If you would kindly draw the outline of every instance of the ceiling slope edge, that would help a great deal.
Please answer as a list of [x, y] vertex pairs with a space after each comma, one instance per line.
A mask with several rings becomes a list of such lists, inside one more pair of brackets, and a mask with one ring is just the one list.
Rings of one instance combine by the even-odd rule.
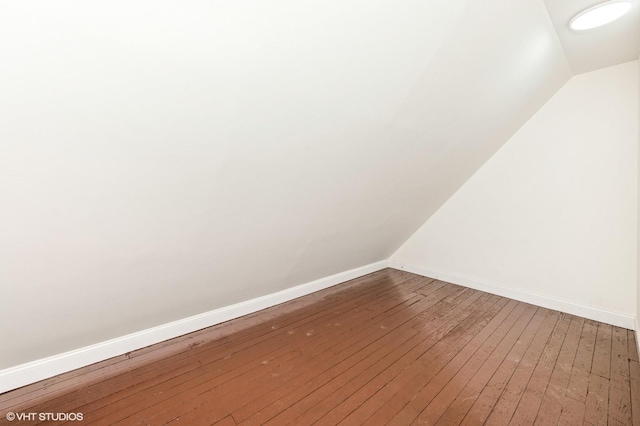
[[545, 6], [552, 21], [571, 68], [574, 74], [580, 74], [628, 62], [638, 58], [640, 54], [640, 0], [631, 0], [632, 6], [629, 12], [612, 22], [592, 29], [577, 31], [570, 29], [569, 25], [571, 20], [578, 14], [594, 6], [604, 2], [603, 0], [544, 0]]
[[461, 16], [458, 28], [442, 45], [411, 94], [381, 137], [386, 138], [395, 149], [388, 153], [386, 167], [393, 171], [390, 175], [396, 190], [387, 202], [399, 206], [395, 211], [398, 237], [389, 249], [390, 256], [424, 223], [519, 129], [573, 76], [563, 49], [542, 0], [528, 0], [509, 3], [489, 1], [470, 4]]

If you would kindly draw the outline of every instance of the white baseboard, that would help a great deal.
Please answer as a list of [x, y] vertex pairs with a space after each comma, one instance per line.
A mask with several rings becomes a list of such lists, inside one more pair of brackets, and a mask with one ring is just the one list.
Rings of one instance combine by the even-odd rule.
[[638, 321], [638, 317], [636, 317], [635, 320], [635, 332], [636, 348], [638, 352], [639, 356], [640, 354], [640, 341], [639, 337], [640, 329], [640, 324]]
[[598, 321], [616, 326], [634, 330], [638, 330], [634, 316], [602, 310], [548, 297], [500, 286], [479, 280], [474, 278], [466, 277], [433, 269], [418, 267], [393, 260], [389, 260], [389, 267], [410, 272], [415, 274], [456, 284], [524, 302], [543, 307]]
[[388, 267], [388, 260], [384, 260], [330, 276], [278, 292], [155, 327], [89, 346], [6, 369], [0, 371], [0, 393], [6, 392], [33, 383], [132, 351], [224, 322], [274, 306], [350, 280], [375, 272]]

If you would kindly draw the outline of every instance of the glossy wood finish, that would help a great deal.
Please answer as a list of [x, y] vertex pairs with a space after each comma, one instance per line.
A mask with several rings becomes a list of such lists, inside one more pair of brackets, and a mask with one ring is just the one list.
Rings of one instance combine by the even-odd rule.
[[6, 412], [82, 412], [85, 424], [134, 424], [307, 425], [413, 424], [518, 425], [621, 425], [640, 424], [640, 370], [633, 332], [405, 272], [388, 269], [261, 312], [0, 395], [1, 425]]

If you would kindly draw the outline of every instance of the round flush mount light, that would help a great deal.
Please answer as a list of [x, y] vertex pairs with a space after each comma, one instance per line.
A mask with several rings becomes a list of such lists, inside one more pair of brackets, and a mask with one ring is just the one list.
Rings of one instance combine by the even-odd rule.
[[570, 28], [573, 30], [585, 30], [601, 26], [611, 22], [621, 17], [631, 9], [632, 5], [631, 0], [614, 0], [599, 4], [584, 11], [575, 16], [570, 22]]

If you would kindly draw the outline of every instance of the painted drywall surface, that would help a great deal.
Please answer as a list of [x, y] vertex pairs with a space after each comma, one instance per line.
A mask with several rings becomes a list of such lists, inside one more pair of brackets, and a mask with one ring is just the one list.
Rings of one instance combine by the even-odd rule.
[[[638, 235], [636, 251], [637, 251], [637, 271], [636, 306], [636, 342], [638, 345], [639, 350], [640, 348], [640, 339], [637, 338], [640, 331], [640, 254], [640, 65], [638, 67], [638, 204]], [[640, 55], [638, 59], [640, 64]]]
[[543, 2], [472, 2], [459, 18], [454, 32], [446, 39], [395, 118], [381, 136], [393, 148], [386, 153], [384, 164], [388, 184], [395, 189], [387, 201], [395, 206], [393, 235], [400, 237], [394, 239], [390, 256], [529, 118], [572, 76]]
[[570, 30], [569, 23], [577, 14], [601, 2], [590, 0], [543, 0], [546, 6], [564, 50], [565, 54], [574, 74], [579, 74], [635, 60], [640, 52], [640, 0], [631, 0], [632, 6], [630, 11], [610, 25], [605, 25], [592, 30], [580, 31]]
[[569, 76], [569, 70], [541, 0], [468, 2], [432, 1], [278, 1], [207, 2], [195, 1], [86, 2], [57, 0], [0, 3], [0, 194], [0, 340], [0, 369], [62, 352], [257, 297], [389, 257]]
[[393, 260], [415, 266], [439, 271], [597, 309], [635, 316], [637, 200], [638, 81], [637, 74], [638, 60], [620, 65], [573, 77], [392, 256]]

